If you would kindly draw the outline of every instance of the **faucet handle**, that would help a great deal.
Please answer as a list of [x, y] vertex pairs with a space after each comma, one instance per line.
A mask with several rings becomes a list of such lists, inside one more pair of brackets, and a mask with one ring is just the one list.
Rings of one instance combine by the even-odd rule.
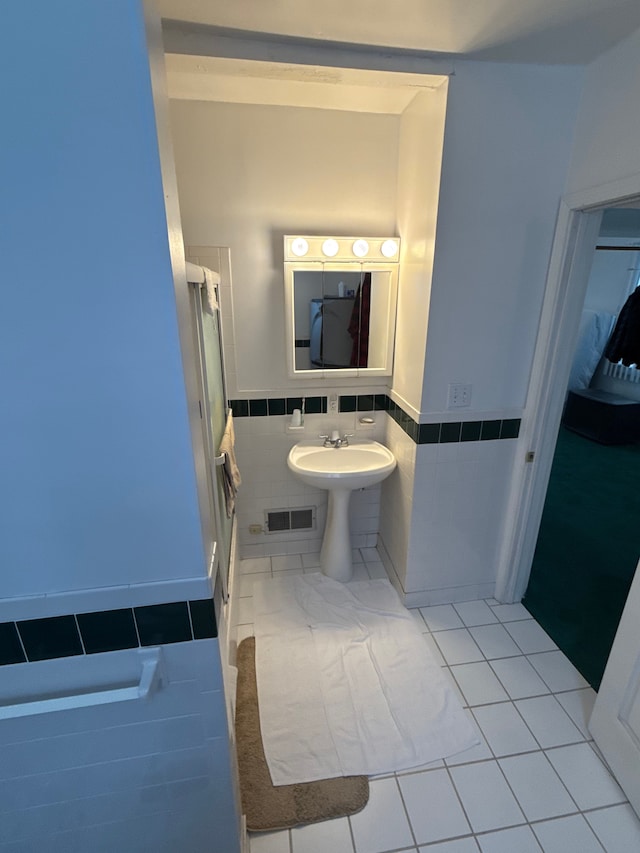
[[321, 439], [327, 439], [329, 438], [328, 434], [320, 434], [317, 436]]
[[349, 438], [354, 437], [354, 434], [345, 433], [342, 440], [343, 444], [347, 446], [349, 445]]

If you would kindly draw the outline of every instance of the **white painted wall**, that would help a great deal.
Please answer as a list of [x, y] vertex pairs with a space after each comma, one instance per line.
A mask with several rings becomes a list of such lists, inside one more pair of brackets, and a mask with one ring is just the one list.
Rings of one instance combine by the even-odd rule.
[[[636, 31], [615, 48], [604, 54], [587, 68], [575, 135], [575, 140], [567, 183], [568, 193], [580, 192], [616, 181], [622, 182], [618, 191], [623, 196], [626, 181], [640, 174], [640, 151], [637, 142], [640, 137], [640, 31]], [[636, 188], [627, 186], [627, 193], [633, 192]]]
[[[401, 388], [425, 420], [469, 420], [522, 416], [557, 211], [567, 170], [581, 78], [581, 70], [461, 62], [449, 82], [433, 274], [430, 268], [433, 218], [409, 193], [406, 215], [416, 245], [423, 234], [425, 257], [401, 272], [406, 292], [413, 291], [406, 314], [413, 333], [399, 336], [402, 358], [394, 384], [394, 394]], [[386, 436], [400, 454], [400, 474], [382, 489], [381, 536], [410, 604], [418, 605], [473, 598], [492, 594], [512, 472], [519, 442], [513, 440], [418, 446], [412, 459], [396, 426], [391, 424]], [[471, 407], [447, 410], [448, 383], [472, 383]], [[426, 317], [415, 306], [429, 310], [425, 357], [421, 362]], [[407, 138], [419, 146], [422, 137]], [[420, 147], [413, 159], [420, 163]]]
[[524, 406], [558, 207], [565, 184], [582, 75], [579, 68], [459, 62], [450, 81], [428, 337], [421, 410], [434, 414], [447, 409], [447, 387], [450, 382], [472, 383], [472, 411], [519, 409]]
[[640, 252], [626, 251], [608, 251], [600, 249], [595, 252], [593, 263], [585, 297], [584, 308], [595, 311], [601, 311], [616, 315], [618, 314], [638, 279], [638, 269], [640, 269]]
[[[593, 193], [603, 201], [637, 194], [640, 183], [640, 150], [637, 144], [640, 132], [640, 31], [636, 31], [615, 48], [606, 53], [588, 67], [579, 112], [567, 186], [571, 193]], [[637, 386], [628, 383], [596, 376], [595, 386], [638, 399], [639, 395]]]
[[[187, 101], [171, 101], [172, 126], [184, 235], [186, 244], [230, 246], [232, 260], [236, 387], [229, 387], [230, 398], [241, 395], [269, 396], [269, 392], [314, 393], [309, 381], [287, 378], [284, 347], [284, 300], [282, 236], [287, 233], [389, 234], [395, 232], [396, 210], [397, 119], [391, 116], [296, 108]], [[321, 388], [322, 380], [313, 381]]]
[[[0, 167], [5, 226], [2, 235], [4, 291], [0, 339], [0, 362], [3, 366], [0, 461], [3, 500], [0, 518], [0, 595], [11, 596], [206, 575], [181, 359], [154, 111], [141, 5], [118, 0], [92, 12], [79, 0], [59, 6], [16, 5], [4, 14], [0, 52], [3, 80], [13, 79], [19, 68], [20, 85], [6, 86], [3, 98], [3, 154]], [[29, 33], [29, 61], [24, 63], [24, 34]]]
[[419, 93], [401, 116], [398, 170], [398, 227], [402, 243], [397, 314], [393, 390], [406, 411], [411, 411], [417, 421], [420, 413], [424, 375], [425, 353], [428, 327], [438, 204], [448, 86], [446, 81], [437, 90]]

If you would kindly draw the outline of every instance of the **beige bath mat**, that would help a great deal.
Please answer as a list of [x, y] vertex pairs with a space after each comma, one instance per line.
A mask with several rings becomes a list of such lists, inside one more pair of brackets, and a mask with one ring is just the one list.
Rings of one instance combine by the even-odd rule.
[[367, 776], [352, 776], [291, 785], [273, 786], [264, 754], [260, 729], [255, 670], [255, 637], [244, 639], [238, 648], [237, 661], [238, 674], [236, 708], [236, 735], [242, 805], [249, 830], [258, 831], [281, 829], [354, 814], [364, 808], [370, 795]]

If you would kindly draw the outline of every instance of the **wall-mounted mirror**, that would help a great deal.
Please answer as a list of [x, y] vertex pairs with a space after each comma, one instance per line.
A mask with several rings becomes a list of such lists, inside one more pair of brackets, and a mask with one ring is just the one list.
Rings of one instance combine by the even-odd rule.
[[[357, 238], [286, 237], [285, 245], [285, 298], [287, 313], [287, 357], [290, 376], [307, 378], [333, 376], [344, 378], [359, 376], [389, 376], [392, 371], [397, 285], [397, 262], [391, 262], [378, 251], [384, 240], [368, 240], [366, 244], [374, 249], [372, 258], [365, 257], [360, 261], [333, 258], [321, 261], [307, 259], [308, 255], [314, 256], [314, 242], [321, 247], [330, 240], [345, 242], [350, 250]], [[302, 240], [308, 247], [305, 257], [293, 261], [291, 247], [294, 240]], [[397, 239], [394, 243], [397, 257], [399, 247]]]

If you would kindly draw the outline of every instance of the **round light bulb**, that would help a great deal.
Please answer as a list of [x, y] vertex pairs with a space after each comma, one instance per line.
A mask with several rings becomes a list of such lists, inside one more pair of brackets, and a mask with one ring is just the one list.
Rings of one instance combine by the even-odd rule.
[[382, 243], [381, 250], [382, 255], [387, 258], [392, 258], [397, 254], [398, 248], [398, 243], [394, 240], [390, 239], [386, 240]]
[[352, 252], [358, 257], [364, 257], [368, 254], [369, 246], [366, 240], [360, 239], [355, 241], [352, 247]]
[[291, 250], [297, 257], [301, 257], [307, 254], [309, 247], [308, 243], [303, 237], [298, 237], [292, 241], [291, 246]]
[[334, 257], [338, 253], [339, 249], [338, 242], [334, 239], [328, 239], [323, 242], [322, 247], [323, 254], [328, 257]]

